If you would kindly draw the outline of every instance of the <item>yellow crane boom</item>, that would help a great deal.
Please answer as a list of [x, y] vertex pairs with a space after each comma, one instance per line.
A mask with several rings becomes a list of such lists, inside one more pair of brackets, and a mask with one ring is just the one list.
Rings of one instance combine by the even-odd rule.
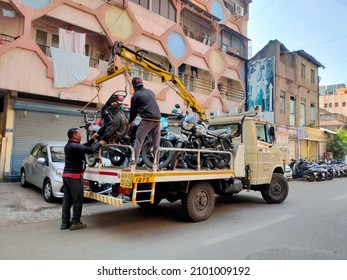
[[179, 90], [174, 90], [189, 106], [192, 110], [198, 114], [201, 119], [206, 120], [206, 116], [205, 111], [198, 101], [195, 98], [190, 91], [186, 89], [184, 85], [178, 77], [168, 71], [159, 64], [154, 62], [142, 55], [145, 51], [143, 50], [135, 51], [127, 47], [120, 41], [116, 41], [112, 48], [112, 52], [109, 64], [107, 75], [96, 80], [97, 85], [118, 75], [126, 71], [130, 70], [130, 66], [128, 65], [119, 69], [115, 67], [114, 63], [116, 55], [123, 58], [161, 77], [162, 82], [170, 82]]

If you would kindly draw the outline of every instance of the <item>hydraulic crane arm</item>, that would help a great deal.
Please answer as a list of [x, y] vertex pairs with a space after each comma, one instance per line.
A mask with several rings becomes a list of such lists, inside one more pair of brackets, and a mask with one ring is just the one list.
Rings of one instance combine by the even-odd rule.
[[119, 69], [115, 68], [114, 63], [115, 58], [118, 54], [118, 56], [144, 68], [145, 69], [161, 77], [162, 82], [170, 82], [179, 90], [175, 92], [185, 101], [186, 101], [193, 111], [197, 113], [202, 120], [206, 120], [206, 116], [205, 111], [198, 101], [195, 98], [190, 91], [187, 90], [184, 85], [178, 77], [172, 74], [160, 65], [143, 56], [142, 53], [147, 51], [141, 50], [135, 52], [135, 51], [123, 45], [123, 43], [117, 40], [112, 47], [112, 52], [110, 60], [110, 64], [108, 70], [107, 76], [101, 78], [96, 81], [97, 84], [105, 81], [130, 69], [123, 69], [128, 66]]

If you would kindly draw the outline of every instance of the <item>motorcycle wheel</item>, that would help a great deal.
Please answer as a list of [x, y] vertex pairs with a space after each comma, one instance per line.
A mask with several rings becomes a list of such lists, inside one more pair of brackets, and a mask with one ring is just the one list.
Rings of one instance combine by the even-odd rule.
[[90, 167], [94, 167], [98, 161], [98, 157], [96, 156], [94, 155], [96, 154], [86, 154], [85, 158], [86, 160], [86, 164]]
[[[197, 169], [198, 165], [198, 154], [195, 152], [186, 152], [184, 155], [184, 160], [187, 166], [188, 167], [192, 169]], [[192, 143], [193, 142], [188, 142], [186, 146], [187, 149], [201, 149], [202, 145], [202, 143], [200, 139], [194, 139], [196, 140]], [[206, 166], [206, 161], [204, 160], [204, 156], [202, 153], [201, 156], [200, 163], [201, 167]]]
[[[183, 154], [182, 152], [176, 151], [173, 154], [172, 159], [170, 163], [169, 168], [170, 170], [174, 170], [177, 166], [178, 163], [182, 160]], [[181, 142], [178, 142], [175, 147], [176, 148], [183, 148], [184, 146], [185, 145]]]
[[[231, 158], [230, 154], [223, 154], [215, 153], [214, 155], [213, 153], [213, 158], [211, 160], [212, 164], [218, 169], [222, 169], [227, 167], [229, 165]], [[225, 151], [221, 145], [217, 145], [217, 147], [213, 147], [218, 151]]]
[[115, 132], [115, 133], [117, 136], [118, 137], [123, 137], [129, 133], [130, 126], [128, 124], [124, 124], [125, 119], [127, 119], [127, 118], [123, 111], [122, 113], [124, 114], [119, 114], [117, 117], [117, 123], [119, 123], [119, 127], [118, 128]]
[[316, 177], [312, 174], [308, 174], [307, 176], [307, 180], [310, 182], [313, 182], [315, 178]]
[[327, 172], [327, 178], [325, 179], [330, 180], [331, 180], [335, 177], [334, 176], [332, 172]]
[[[154, 159], [152, 142], [150, 141], [146, 141], [143, 146], [141, 153], [141, 156], [143, 161], [145, 165], [151, 168], [153, 167], [153, 163]], [[173, 152], [172, 151], [168, 151], [162, 150], [164, 151], [160, 151], [158, 168], [165, 168], [169, 166], [171, 162], [173, 156]], [[164, 147], [173, 148], [173, 146], [169, 140], [162, 138], [161, 137], [160, 143], [160, 147]]]

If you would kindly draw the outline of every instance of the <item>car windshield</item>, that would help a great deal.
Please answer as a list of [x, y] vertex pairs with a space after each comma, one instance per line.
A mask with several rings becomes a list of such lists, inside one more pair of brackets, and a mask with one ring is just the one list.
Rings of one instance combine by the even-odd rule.
[[63, 162], [65, 161], [64, 146], [51, 146], [50, 148], [51, 150], [52, 162]]

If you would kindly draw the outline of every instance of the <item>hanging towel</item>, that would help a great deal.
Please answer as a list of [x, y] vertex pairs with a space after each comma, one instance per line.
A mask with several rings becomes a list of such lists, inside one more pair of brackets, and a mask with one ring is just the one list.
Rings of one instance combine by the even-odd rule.
[[59, 48], [68, 51], [78, 53], [82, 55], [85, 55], [85, 50], [86, 34], [82, 33], [77, 33], [74, 31], [70, 31], [65, 29], [59, 28]]
[[68, 88], [72, 86], [85, 80], [87, 77], [89, 69], [89, 57], [64, 50], [56, 48], [50, 47], [52, 57], [54, 77], [54, 82], [53, 86], [56, 88]]
[[86, 34], [80, 33], [75, 33], [74, 40], [74, 52], [83, 55], [85, 55], [85, 50]]

